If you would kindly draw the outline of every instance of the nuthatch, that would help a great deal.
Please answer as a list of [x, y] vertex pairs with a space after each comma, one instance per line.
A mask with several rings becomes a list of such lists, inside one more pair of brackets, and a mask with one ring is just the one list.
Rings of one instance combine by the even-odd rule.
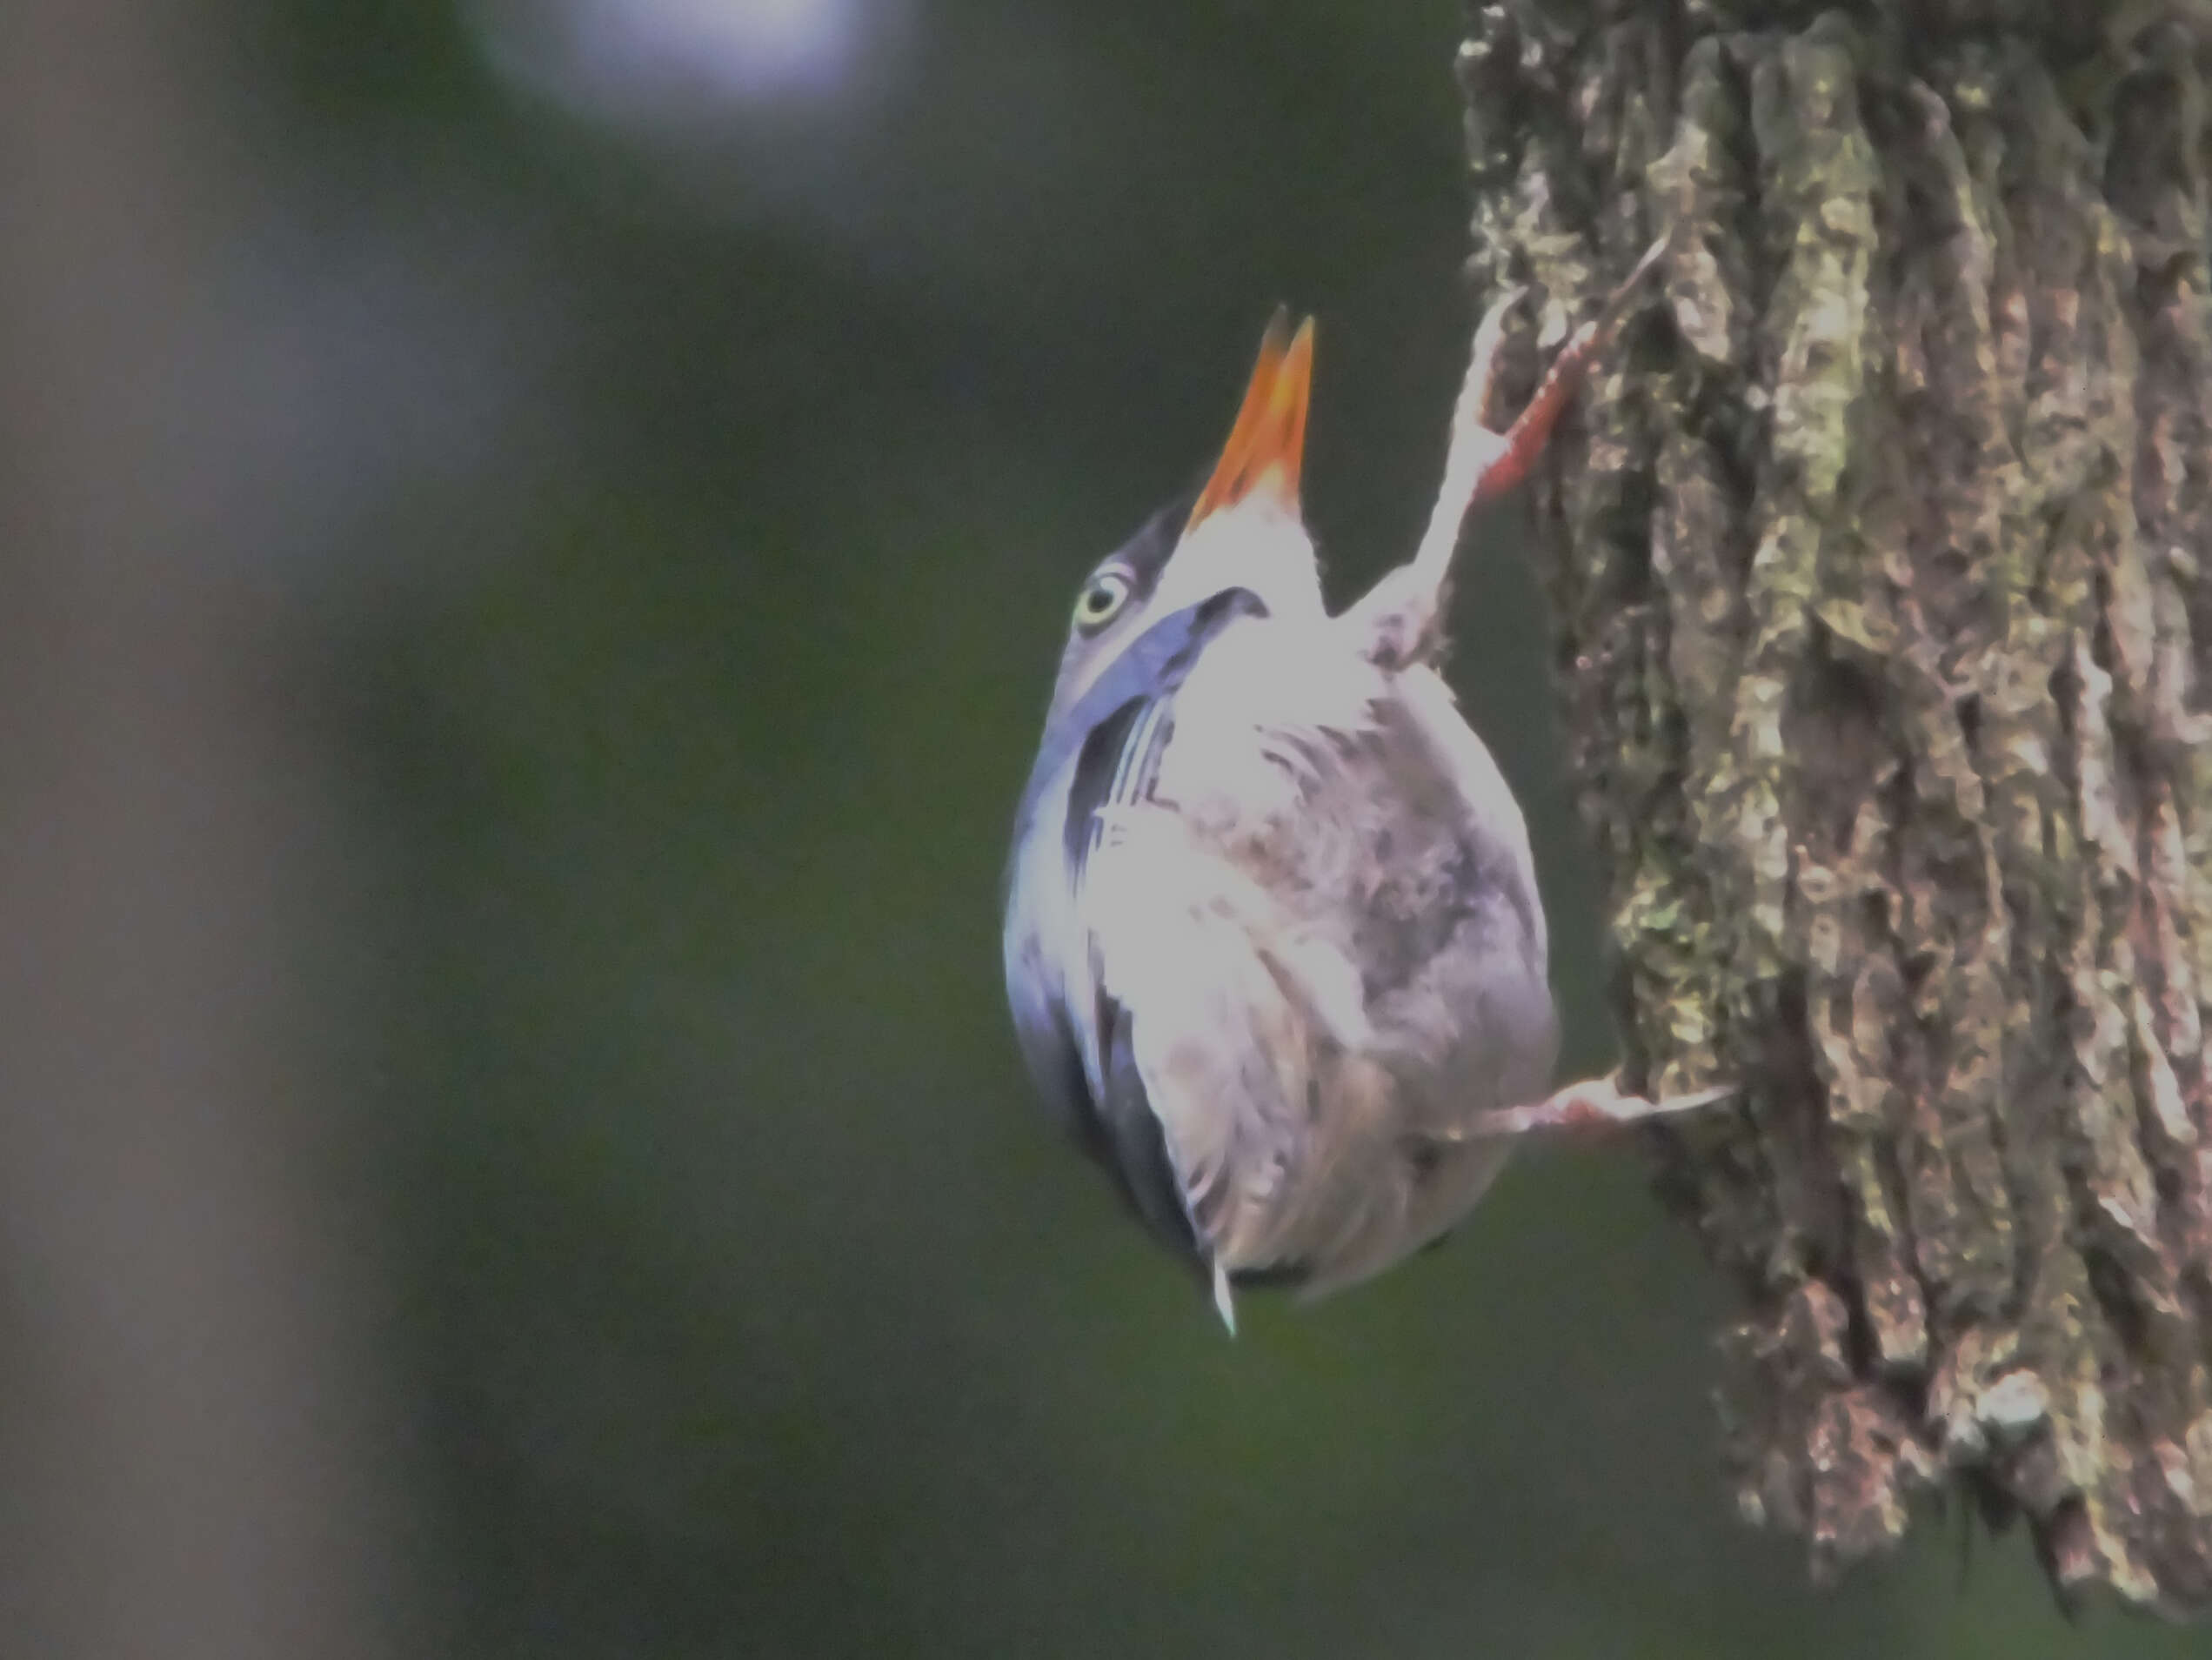
[[1210, 1281], [1221, 1316], [1233, 1328], [1233, 1287], [1286, 1283], [1318, 1294], [1366, 1278], [1449, 1230], [1482, 1195], [1519, 1134], [1701, 1106], [1712, 1094], [1649, 1104], [1599, 1081], [1542, 1098], [1557, 1049], [1545, 926], [1523, 815], [1486, 746], [1464, 721], [1438, 669], [1451, 562], [1467, 511], [1524, 478], [1655, 247], [1601, 318], [1569, 340], [1520, 418], [1501, 433], [1484, 421], [1512, 294], [1485, 316], [1456, 412], [1440, 498], [1415, 556], [1340, 615], [1327, 615], [1298, 494], [1314, 338], [1310, 319], [1286, 343], [1280, 315], [1269, 330], [1225, 449], [1197, 498], [1171, 505], [1094, 569], [1080, 587], [1039, 750], [1021, 799], [1007, 880], [1004, 968], [1019, 1042], [1039, 1090], [1148, 1225]]

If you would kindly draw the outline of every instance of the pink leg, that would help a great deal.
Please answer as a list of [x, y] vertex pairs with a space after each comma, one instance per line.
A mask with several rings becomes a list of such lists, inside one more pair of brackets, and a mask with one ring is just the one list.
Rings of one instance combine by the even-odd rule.
[[[1529, 402], [1503, 435], [1503, 442], [1483, 469], [1475, 484], [1470, 505], [1491, 499], [1507, 492], [1525, 479], [1543, 451], [1558, 420], [1587, 377], [1590, 365], [1611, 339], [1632, 292], [1657, 264], [1668, 244], [1664, 238], [1652, 247], [1609, 298], [1600, 318], [1580, 327], [1556, 355]], [[1474, 382], [1480, 385], [1479, 417], [1487, 413], [1499, 345], [1504, 310], [1518, 295], [1518, 291], [1486, 316], [1476, 342]]]
[[1558, 354], [1529, 404], [1503, 433], [1488, 425], [1507, 321], [1521, 294], [1513, 290], [1491, 305], [1478, 327], [1469, 368], [1454, 412], [1443, 479], [1427, 525], [1411, 560], [1386, 576], [1344, 615], [1364, 657], [1388, 671], [1434, 658], [1442, 646], [1442, 619], [1453, 562], [1467, 515], [1474, 504], [1501, 495], [1526, 478], [1596, 357], [1608, 343], [1637, 285], [1657, 264], [1668, 246], [1664, 238], [1647, 251], [1627, 279], [1611, 295], [1600, 318], [1579, 329]]
[[1557, 355], [1531, 399], [1503, 436], [1504, 441], [1476, 481], [1471, 505], [1493, 499], [1511, 491], [1525, 479], [1541, 454], [1556, 424], [1586, 377], [1590, 364], [1604, 339], [1600, 324], [1584, 324]]
[[1727, 1085], [1654, 1101], [1621, 1093], [1612, 1078], [1601, 1078], [1570, 1084], [1543, 1102], [1491, 1110], [1477, 1116], [1468, 1127], [1469, 1136], [1510, 1137], [1547, 1133], [1586, 1135], [1607, 1135], [1635, 1123], [1701, 1109], [1740, 1094], [1739, 1086]]

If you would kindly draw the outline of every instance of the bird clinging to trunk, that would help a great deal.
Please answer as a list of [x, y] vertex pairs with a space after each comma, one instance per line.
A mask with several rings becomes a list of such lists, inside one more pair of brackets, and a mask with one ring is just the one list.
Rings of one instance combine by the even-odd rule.
[[1363, 1279], [1447, 1232], [1481, 1195], [1519, 1135], [1701, 1106], [1712, 1094], [1649, 1104], [1597, 1081], [1545, 1096], [1558, 1044], [1542, 913], [1524, 820], [1513, 794], [1438, 672], [1453, 557], [1467, 511], [1523, 479], [1661, 244], [1561, 351], [1521, 415], [1502, 432], [1486, 424], [1511, 294], [1485, 316], [1454, 420], [1443, 486], [1417, 552], [1343, 613], [1328, 615], [1298, 492], [1313, 360], [1313, 325], [1271, 325], [1226, 445], [1200, 492], [1167, 508], [1090, 572], [1079, 591], [1039, 753], [1020, 801], [1007, 882], [1004, 963], [1017, 1033], [1039, 1089], [1152, 1229], [1200, 1273], [1233, 1329], [1234, 1288], [1286, 1283], [1315, 1295]]

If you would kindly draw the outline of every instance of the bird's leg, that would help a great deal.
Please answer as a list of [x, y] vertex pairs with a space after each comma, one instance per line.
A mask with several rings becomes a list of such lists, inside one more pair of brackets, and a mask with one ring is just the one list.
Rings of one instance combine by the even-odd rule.
[[[1556, 356], [1527, 405], [1501, 436], [1485, 432], [1490, 452], [1473, 479], [1459, 519], [1476, 504], [1494, 499], [1522, 482], [1545, 448], [1554, 427], [1600, 352], [1610, 345], [1637, 289], [1664, 257], [1672, 238], [1663, 236], [1648, 248], [1626, 278], [1608, 295], [1598, 317], [1579, 328]], [[1496, 318], [1499, 327], [1486, 352], [1480, 330], [1470, 369], [1469, 396], [1464, 393], [1454, 419], [1454, 445], [1461, 423], [1471, 420], [1485, 426], [1502, 333], [1502, 312], [1499, 306], [1485, 320], [1486, 331]], [[1458, 537], [1456, 524], [1442, 552], [1431, 555], [1447, 570]], [[1507, 296], [1506, 305], [1518, 298], [1517, 293]], [[1447, 505], [1440, 499], [1439, 512]]]
[[1645, 254], [1629, 277], [1610, 295], [1599, 317], [1579, 328], [1556, 356], [1521, 414], [1501, 433], [1488, 425], [1507, 318], [1526, 291], [1514, 288], [1492, 305], [1477, 329], [1469, 365], [1453, 417], [1444, 476], [1427, 527], [1411, 562], [1387, 574], [1347, 616], [1364, 633], [1363, 653], [1380, 666], [1393, 669], [1430, 657], [1440, 645], [1453, 559], [1467, 515], [1476, 505], [1506, 493], [1527, 477], [1599, 352], [1609, 343], [1635, 287], [1655, 267], [1668, 243], [1663, 238]]
[[1613, 1133], [1628, 1126], [1706, 1108], [1740, 1093], [1739, 1086], [1728, 1085], [1654, 1101], [1623, 1093], [1614, 1078], [1608, 1077], [1581, 1081], [1564, 1088], [1543, 1102], [1489, 1110], [1475, 1116], [1464, 1131], [1469, 1138], [1517, 1137], [1535, 1134], [1599, 1135]]

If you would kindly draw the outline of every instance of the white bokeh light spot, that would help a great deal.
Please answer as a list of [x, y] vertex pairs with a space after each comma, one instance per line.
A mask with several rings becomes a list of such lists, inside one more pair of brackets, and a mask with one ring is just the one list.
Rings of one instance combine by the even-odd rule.
[[472, 14], [490, 55], [507, 73], [570, 104], [627, 124], [680, 126], [753, 110], [835, 105], [865, 95], [883, 56], [881, 37], [906, 0], [473, 0]]
[[643, 90], [652, 85], [705, 84], [740, 97], [832, 93], [853, 59], [862, 22], [859, 0], [566, 0], [574, 51], [587, 76], [609, 77]]

